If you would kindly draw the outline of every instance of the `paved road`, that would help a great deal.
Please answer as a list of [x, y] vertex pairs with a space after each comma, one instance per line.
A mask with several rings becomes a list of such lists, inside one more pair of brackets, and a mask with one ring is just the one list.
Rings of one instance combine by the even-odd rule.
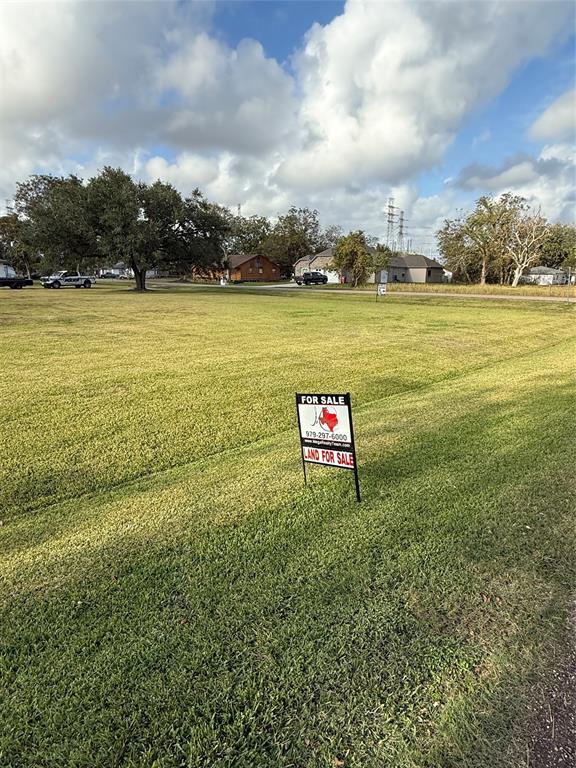
[[[390, 291], [385, 296], [390, 297], [400, 296], [405, 297], [407, 296], [430, 297], [466, 298], [488, 300], [543, 301], [570, 302], [575, 304], [576, 298], [572, 297], [544, 296], [514, 295], [499, 295], [477, 294], [442, 292], [406, 291]], [[359, 290], [347, 290], [346, 293], [365, 294], [368, 292]]]
[[[327, 288], [312, 286], [299, 286], [294, 283], [271, 284], [261, 285], [253, 283], [237, 284], [223, 287], [215, 284], [186, 283], [176, 284], [150, 280], [149, 283], [164, 287], [167, 285], [185, 288], [211, 288], [217, 290], [287, 290], [314, 291], [318, 293], [346, 295], [350, 294], [370, 296], [375, 297], [375, 289], [371, 292], [366, 290]], [[513, 295], [509, 294], [501, 295], [492, 295], [477, 293], [430, 292], [422, 291], [400, 291], [394, 290], [387, 293], [385, 298], [404, 297], [436, 297], [456, 299], [467, 299], [525, 301], [540, 301], [572, 303], [576, 303], [576, 297], [560, 296], [547, 296]]]

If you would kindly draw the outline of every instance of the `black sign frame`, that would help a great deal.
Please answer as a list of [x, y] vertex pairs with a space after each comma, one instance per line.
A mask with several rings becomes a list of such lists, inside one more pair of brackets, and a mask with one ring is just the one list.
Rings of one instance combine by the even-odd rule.
[[[361, 503], [361, 497], [355, 443], [351, 398], [350, 393], [327, 394], [323, 393], [295, 393], [299, 433], [301, 457], [305, 484], [307, 483], [306, 463], [319, 463], [324, 466], [353, 470], [355, 483], [356, 497], [357, 501]], [[303, 398], [317, 398], [318, 404], [336, 404], [347, 408], [350, 428], [350, 442], [332, 441], [328, 438], [324, 439], [303, 437], [299, 406], [312, 404], [308, 402], [303, 402]], [[322, 462], [316, 462], [305, 459], [304, 451], [305, 447], [321, 449], [332, 449], [351, 454], [353, 459], [353, 467], [342, 465], [334, 465]]]

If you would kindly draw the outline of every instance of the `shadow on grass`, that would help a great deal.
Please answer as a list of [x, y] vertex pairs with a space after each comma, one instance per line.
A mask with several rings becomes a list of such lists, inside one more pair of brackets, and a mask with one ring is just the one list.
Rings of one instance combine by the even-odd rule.
[[361, 468], [365, 503], [354, 504], [347, 473], [315, 476], [312, 487], [279, 504], [263, 501], [251, 515], [220, 526], [197, 526], [143, 542], [136, 536], [99, 550], [82, 576], [47, 584], [44, 591], [26, 593], [7, 604], [3, 619], [3, 704], [0, 752], [7, 766], [217, 766], [226, 767], [339, 765], [372, 768], [411, 766], [498, 766], [503, 745], [512, 739], [517, 712], [511, 702], [532, 674], [549, 632], [552, 637], [575, 574], [574, 546], [570, 533], [570, 495], [566, 482], [572, 466], [570, 392], [560, 388], [535, 392], [529, 402], [493, 404], [479, 400], [464, 418], [422, 432]]

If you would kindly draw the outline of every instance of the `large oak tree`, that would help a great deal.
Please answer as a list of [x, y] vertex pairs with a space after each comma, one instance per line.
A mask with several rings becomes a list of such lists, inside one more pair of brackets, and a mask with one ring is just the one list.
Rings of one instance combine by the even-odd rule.
[[317, 253], [326, 247], [326, 242], [323, 236], [319, 220], [318, 211], [305, 208], [291, 207], [286, 214], [280, 216], [271, 233], [262, 245], [263, 253], [280, 265], [283, 274], [288, 276], [292, 274], [293, 265], [301, 258]]
[[34, 176], [18, 186], [15, 203], [23, 239], [31, 249], [43, 254], [45, 264], [51, 263], [61, 267], [93, 268], [98, 264], [122, 261], [134, 272], [136, 291], [145, 291], [147, 269], [165, 266], [190, 271], [195, 267], [205, 268], [219, 266], [225, 261], [224, 240], [230, 229], [223, 208], [208, 202], [197, 189], [185, 200], [172, 185], [157, 181], [151, 184], [136, 182], [123, 170], [106, 167], [86, 184], [76, 176], [61, 178], [43, 175]]

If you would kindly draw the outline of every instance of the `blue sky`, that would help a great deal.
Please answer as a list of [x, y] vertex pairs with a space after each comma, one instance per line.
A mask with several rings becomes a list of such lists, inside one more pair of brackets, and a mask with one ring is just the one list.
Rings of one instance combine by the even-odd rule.
[[88, 178], [105, 164], [123, 167], [139, 179], [168, 181], [186, 193], [198, 185], [209, 198], [249, 214], [277, 215], [293, 204], [318, 208], [323, 224], [338, 224], [382, 236], [387, 198], [393, 196], [422, 248], [429, 247], [439, 223], [483, 194], [496, 195], [509, 191], [522, 195], [552, 219], [573, 220], [574, 140], [575, 6], [563, 0], [464, 0], [309, 2], [230, 1], [189, 3], [176, 0], [101, 3], [94, 0], [47, 0], [37, 4], [11, 3], [0, 6], [0, 68], [6, 72], [0, 138], [4, 162], [0, 168], [0, 200], [12, 197], [16, 183], [32, 172], [74, 173]]
[[[417, 180], [418, 189], [424, 195], [432, 195], [442, 190], [445, 180], [457, 177], [462, 167], [475, 163], [498, 166], [508, 158], [542, 149], [543, 143], [531, 140], [528, 134], [529, 126], [553, 101], [574, 85], [575, 55], [576, 38], [572, 34], [561, 44], [552, 48], [547, 55], [528, 56], [527, 60], [519, 65], [506, 88], [488, 103], [481, 105], [464, 120], [456, 137], [438, 166], [422, 173]], [[215, 31], [232, 46], [236, 46], [243, 38], [253, 37], [262, 44], [267, 54], [291, 70], [291, 57], [301, 47], [304, 36], [314, 23], [325, 25], [344, 11], [344, 2], [292, 0], [280, 2], [226, 0], [217, 4], [213, 22]]]
[[289, 57], [301, 46], [304, 35], [314, 23], [326, 24], [342, 12], [345, 3], [326, 0], [307, 2], [303, 0], [291, 0], [280, 2], [261, 0], [254, 2], [242, 2], [238, 0], [224, 0], [216, 4], [213, 22], [214, 29], [234, 48], [243, 38], [253, 38], [261, 42], [267, 54], [290, 67]]
[[444, 169], [447, 176], [455, 175], [464, 162], [474, 161], [483, 163], [498, 164], [511, 154], [534, 151], [541, 148], [543, 141], [535, 142], [530, 139], [528, 133], [531, 124], [553, 101], [574, 85], [574, 53], [575, 39], [572, 35], [562, 45], [552, 49], [548, 56], [530, 58], [516, 70], [507, 87], [491, 101], [471, 114], [463, 123], [456, 140], [446, 155]]
[[[529, 129], [540, 113], [574, 85], [574, 57], [575, 37], [571, 36], [562, 45], [552, 49], [548, 56], [535, 56], [519, 66], [506, 88], [487, 104], [481, 106], [464, 120], [455, 139], [446, 152], [438, 166], [421, 174], [417, 181], [419, 192], [423, 195], [434, 195], [442, 190], [448, 180], [457, 178], [462, 168], [475, 164], [498, 167], [510, 158], [539, 153], [546, 142], [530, 139]], [[479, 194], [471, 191], [462, 195], [461, 204], [470, 208]]]

